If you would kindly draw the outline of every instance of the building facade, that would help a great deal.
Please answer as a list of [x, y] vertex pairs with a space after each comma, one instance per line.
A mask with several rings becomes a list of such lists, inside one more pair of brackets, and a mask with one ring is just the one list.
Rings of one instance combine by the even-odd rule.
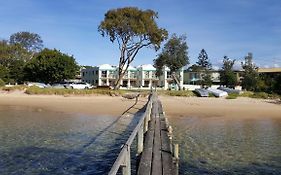
[[[139, 65], [141, 66], [135, 67], [129, 66], [121, 82], [121, 88], [150, 88], [155, 86], [160, 87], [164, 89], [174, 88], [175, 84], [170, 71], [167, 67], [164, 68], [163, 73], [164, 74], [159, 77], [156, 76], [156, 70], [151, 64]], [[104, 64], [99, 66], [93, 67], [86, 67], [81, 70], [82, 81], [92, 84], [95, 86], [114, 86], [115, 82], [118, 77], [118, 67], [107, 64]], [[181, 86], [183, 85], [183, 69], [182, 69], [175, 74], [179, 79]]]

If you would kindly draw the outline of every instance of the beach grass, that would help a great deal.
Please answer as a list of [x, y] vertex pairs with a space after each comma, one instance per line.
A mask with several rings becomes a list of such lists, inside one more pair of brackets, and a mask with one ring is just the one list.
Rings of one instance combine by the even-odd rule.
[[[4, 86], [0, 87], [0, 90], [3, 91], [9, 92], [16, 91], [22, 91], [30, 95], [61, 95], [65, 96], [74, 95], [79, 95], [83, 96], [92, 95], [100, 95], [117, 96], [121, 96], [127, 93], [140, 93], [141, 96], [146, 96], [151, 92], [148, 90], [121, 90], [99, 89], [87, 89], [83, 90], [71, 89], [63, 89], [47, 88], [29, 87], [25, 85], [15, 85], [17, 86], [6, 87]], [[281, 99], [281, 96], [277, 94], [272, 94], [264, 92], [259, 92], [245, 91], [241, 94], [230, 94], [225, 98], [228, 99], [235, 99], [240, 97], [244, 97], [262, 99]], [[187, 90], [183, 91], [160, 90], [159, 90], [156, 92], [160, 95], [167, 96], [189, 97], [193, 97], [197, 96], [195, 92]], [[210, 92], [209, 97], [215, 97]]]
[[262, 99], [276, 99], [281, 98], [281, 96], [277, 94], [273, 94], [264, 92], [258, 92], [246, 91], [238, 96], [243, 97], [255, 98]]
[[124, 90], [118, 90], [100, 89], [85, 89], [81, 90], [75, 89], [62, 89], [46, 88], [30, 87], [26, 89], [25, 93], [31, 95], [65, 95], [63, 96], [72, 95], [102, 95], [117, 96], [121, 96], [127, 93], [133, 93], [137, 92], [141, 94], [141, 96], [146, 96], [150, 93], [147, 91], [142, 91]]
[[225, 98], [228, 99], [238, 99], [236, 98], [240, 95], [235, 93], [232, 93], [228, 94], [229, 95]]
[[197, 95], [192, 91], [184, 90], [186, 91], [179, 91], [163, 90], [159, 90], [156, 92], [160, 95], [171, 96], [188, 97], [192, 97]]
[[7, 87], [5, 86], [0, 87], [0, 90], [5, 91], [15, 91], [16, 90], [23, 91], [29, 87], [25, 85], [16, 85], [14, 86]]

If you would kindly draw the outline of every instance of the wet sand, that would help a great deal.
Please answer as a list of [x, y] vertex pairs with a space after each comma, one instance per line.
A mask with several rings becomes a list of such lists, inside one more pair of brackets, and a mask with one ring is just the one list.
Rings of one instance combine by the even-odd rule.
[[[26, 95], [28, 94], [13, 92], [15, 93], [0, 93], [0, 105], [7, 106], [23, 106], [32, 107], [49, 110], [61, 112], [78, 113], [94, 115], [104, 115], [119, 116], [125, 112], [128, 109], [135, 103], [135, 99], [129, 100], [122, 97], [116, 97], [97, 95], [99, 96], [71, 96], [67, 97], [55, 95]], [[145, 98], [140, 98], [138, 104], [133, 109], [129, 109], [131, 113], [141, 108], [145, 103], [147, 99]]]
[[243, 119], [250, 118], [277, 118], [281, 119], [281, 104], [273, 103], [276, 102], [272, 100], [256, 99], [241, 97], [234, 99], [214, 98], [182, 97], [175, 97], [161, 96], [160, 99], [162, 103], [167, 116], [170, 117], [183, 117], [187, 116], [202, 117], [216, 117], [239, 118]]

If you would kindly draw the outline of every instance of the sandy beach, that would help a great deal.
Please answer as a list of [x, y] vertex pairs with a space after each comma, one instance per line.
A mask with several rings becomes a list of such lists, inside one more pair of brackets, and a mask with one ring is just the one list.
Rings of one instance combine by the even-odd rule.
[[272, 100], [255, 99], [249, 98], [240, 97], [236, 99], [230, 99], [232, 100], [221, 98], [206, 98], [190, 97], [186, 98], [182, 97], [173, 97], [163, 96], [159, 98], [162, 102], [162, 103], [167, 116], [170, 117], [176, 116], [179, 117], [193, 116], [200, 117], [218, 117], [241, 118], [281, 118], [281, 104], [274, 103], [274, 101]]
[[[272, 100], [256, 99], [240, 97], [240, 98], [230, 100], [222, 98], [209, 98], [187, 97], [182, 97], [160, 96], [160, 99], [163, 105], [165, 111], [168, 117], [179, 116], [217, 117], [219, 117], [252, 118], [261, 118], [265, 117], [276, 118], [281, 118], [281, 103], [277, 104]], [[0, 93], [0, 106], [23, 106], [39, 108], [61, 112], [82, 113], [94, 115], [111, 115], [118, 116], [131, 107], [135, 102], [135, 100], [129, 100], [122, 97], [115, 97], [99, 95], [93, 96], [70, 96], [66, 97], [57, 95], [29, 95], [18, 92], [12, 93]], [[134, 113], [144, 105], [147, 99], [141, 97], [136, 106], [130, 110], [130, 113]]]
[[[133, 100], [126, 99], [122, 97], [115, 97], [98, 95], [96, 96], [71, 96], [67, 97], [56, 95], [28, 95], [23, 93], [17, 92], [12, 93], [0, 93], [0, 106], [21, 106], [32, 107], [40, 109], [52, 110], [53, 111], [75, 113], [80, 113], [94, 115], [104, 115], [119, 116], [133, 105], [135, 102], [134, 98]], [[133, 107], [135, 108], [130, 109], [130, 113], [134, 113], [144, 105], [147, 99], [145, 98], [140, 98], [138, 103]]]

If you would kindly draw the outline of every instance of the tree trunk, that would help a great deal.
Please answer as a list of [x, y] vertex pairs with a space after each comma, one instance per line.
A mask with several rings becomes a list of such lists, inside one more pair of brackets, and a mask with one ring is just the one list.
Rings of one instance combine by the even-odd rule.
[[121, 80], [123, 79], [124, 73], [121, 73], [121, 75], [120, 73], [116, 83], [115, 84], [114, 90], [119, 90], [121, 85]]
[[181, 89], [181, 87], [180, 82], [177, 77], [175, 72], [173, 72], [172, 75], [173, 78], [176, 82], [179, 88], [180, 91]]

